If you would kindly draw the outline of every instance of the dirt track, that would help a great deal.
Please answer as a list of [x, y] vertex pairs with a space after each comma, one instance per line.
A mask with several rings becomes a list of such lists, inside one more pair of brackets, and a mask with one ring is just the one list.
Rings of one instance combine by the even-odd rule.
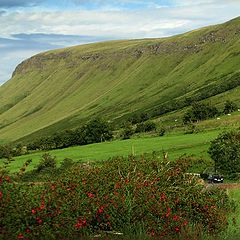
[[240, 188], [240, 183], [218, 183], [216, 184], [207, 184], [207, 188], [212, 187], [218, 187], [224, 189], [233, 189]]

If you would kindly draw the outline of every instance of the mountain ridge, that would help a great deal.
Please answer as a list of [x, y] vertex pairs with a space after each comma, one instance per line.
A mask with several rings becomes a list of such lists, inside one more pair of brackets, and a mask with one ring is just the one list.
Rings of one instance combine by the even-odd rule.
[[[11, 141], [36, 133], [40, 135], [48, 134], [61, 129], [73, 128], [94, 116], [103, 116], [110, 120], [123, 118], [136, 111], [146, 111], [156, 116], [188, 106], [192, 101], [219, 98], [215, 103], [221, 105], [223, 99], [232, 98], [238, 102], [240, 100], [236, 93], [232, 94], [227, 92], [235, 89], [239, 94], [240, 58], [240, 16], [223, 24], [207, 27], [176, 36], [160, 39], [126, 40], [105, 42], [85, 45], [50, 51], [36, 55], [17, 66], [10, 81], [0, 87], [0, 139]], [[222, 98], [221, 94], [228, 95]]]

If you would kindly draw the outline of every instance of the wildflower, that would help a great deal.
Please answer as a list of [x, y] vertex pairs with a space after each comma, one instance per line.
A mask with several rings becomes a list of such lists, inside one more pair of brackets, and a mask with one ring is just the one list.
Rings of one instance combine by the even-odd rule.
[[19, 234], [17, 238], [20, 239], [24, 239], [24, 238], [23, 234]]
[[101, 214], [102, 213], [104, 212], [104, 207], [102, 206], [101, 205], [100, 209], [98, 209], [97, 213]]
[[31, 210], [32, 214], [36, 214], [36, 210], [33, 209]]
[[174, 215], [173, 218], [173, 220], [177, 221], [179, 218], [177, 215]]
[[25, 231], [26, 233], [30, 233], [32, 231], [30, 229], [26, 229]]
[[161, 201], [162, 200], [166, 199], [166, 197], [165, 193], [162, 193], [161, 197]]
[[0, 200], [3, 196], [3, 194], [0, 190]]
[[167, 211], [166, 217], [169, 217], [170, 215], [171, 207], [170, 209], [168, 206]]
[[78, 223], [73, 226], [77, 229], [79, 229], [86, 226], [87, 224], [87, 222], [85, 218], [83, 219], [85, 220], [80, 220], [77, 222]]
[[186, 219], [183, 224], [185, 227], [188, 223], [188, 221]]
[[37, 220], [39, 224], [42, 224], [43, 222], [44, 221], [39, 218], [41, 217], [36, 217], [36, 221]]
[[5, 178], [7, 182], [11, 182], [9, 181], [11, 180], [9, 176], [6, 176]]
[[94, 194], [90, 193], [87, 193], [88, 197], [90, 198], [94, 198]]
[[38, 222], [40, 224], [44, 223], [43, 222], [43, 220], [39, 219]]
[[180, 231], [180, 228], [179, 227], [175, 227], [175, 231], [178, 232]]

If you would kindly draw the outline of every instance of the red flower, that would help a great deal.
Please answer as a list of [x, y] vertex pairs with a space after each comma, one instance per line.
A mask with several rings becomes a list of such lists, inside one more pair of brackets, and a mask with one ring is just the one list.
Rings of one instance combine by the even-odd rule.
[[102, 206], [101, 205], [100, 209], [98, 209], [97, 213], [101, 214], [102, 213], [104, 212], [104, 207]]
[[188, 223], [188, 221], [186, 219], [183, 224], [185, 227]]
[[11, 180], [9, 176], [6, 176], [5, 178], [7, 182], [11, 182], [9, 181]]
[[42, 224], [43, 220], [39, 219], [38, 222], [40, 224]]
[[23, 234], [19, 234], [17, 238], [20, 239], [24, 239], [24, 238]]
[[177, 215], [174, 215], [173, 218], [173, 220], [177, 221], [179, 218]]
[[161, 197], [161, 201], [162, 200], [166, 199], [166, 197], [165, 193], [162, 193]]
[[180, 228], [179, 227], [175, 227], [175, 231], [178, 232], [180, 231]]
[[30, 233], [32, 231], [30, 229], [26, 229], [25, 231], [26, 233]]
[[94, 194], [90, 193], [87, 193], [88, 197], [90, 198], [94, 198]]
[[34, 214], [36, 214], [36, 210], [32, 209], [31, 213], [32, 212]]
[[85, 218], [84, 220], [80, 220], [77, 222], [78, 223], [73, 226], [77, 229], [79, 229], [86, 226], [87, 224], [87, 222]]
[[0, 200], [3, 196], [3, 194], [0, 190]]

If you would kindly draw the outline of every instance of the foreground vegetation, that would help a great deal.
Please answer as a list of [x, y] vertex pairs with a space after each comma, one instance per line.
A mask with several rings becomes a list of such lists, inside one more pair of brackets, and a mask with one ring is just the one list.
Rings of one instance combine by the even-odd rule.
[[[126, 236], [150, 237], [168, 239], [197, 239], [193, 237], [214, 236], [221, 235], [228, 228], [228, 214], [233, 213], [235, 206], [224, 191], [219, 189], [207, 189], [196, 181], [195, 177], [186, 173], [191, 163], [186, 159], [180, 159], [174, 163], [152, 157], [148, 158], [144, 157], [138, 158], [131, 156], [127, 158], [116, 158], [110, 161], [103, 162], [102, 166], [86, 165], [76, 165], [66, 167], [55, 180], [46, 180], [33, 185], [20, 182], [21, 178], [18, 174], [11, 178], [5, 175], [1, 176], [1, 200], [0, 204], [2, 239], [57, 239], [72, 239], [84, 237], [92, 237], [97, 235], [103, 237], [107, 234], [113, 235], [117, 232]], [[47, 165], [43, 162], [39, 165], [38, 172], [45, 171], [51, 172], [55, 165]], [[47, 163], [52, 162], [48, 158]]]

